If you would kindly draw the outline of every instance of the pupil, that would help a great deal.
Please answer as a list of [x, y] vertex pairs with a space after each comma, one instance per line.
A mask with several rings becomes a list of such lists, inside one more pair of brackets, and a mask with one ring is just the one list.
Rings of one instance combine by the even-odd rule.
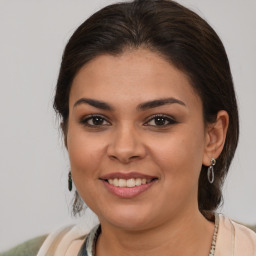
[[158, 125], [164, 125], [165, 124], [165, 120], [166, 119], [160, 117], [156, 118], [155, 123]]
[[94, 117], [93, 120], [94, 125], [101, 125], [103, 123], [103, 119], [99, 117]]

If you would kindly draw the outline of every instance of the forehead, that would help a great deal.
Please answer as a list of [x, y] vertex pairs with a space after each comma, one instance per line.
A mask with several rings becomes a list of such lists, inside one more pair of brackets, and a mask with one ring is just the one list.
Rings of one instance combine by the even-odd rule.
[[123, 103], [127, 100], [139, 101], [150, 100], [154, 98], [159, 98], [174, 97], [180, 99], [186, 100], [189, 105], [196, 101], [200, 101], [199, 97], [195, 92], [191, 85], [189, 80], [185, 73], [179, 70], [173, 65], [158, 54], [146, 49], [139, 49], [137, 50], [128, 50], [121, 54], [116, 56], [106, 54], [98, 56], [82, 67], [75, 77], [71, 88], [70, 99], [70, 103], [74, 103], [74, 101], [82, 97], [89, 97], [104, 101], [109, 100], [122, 101]]

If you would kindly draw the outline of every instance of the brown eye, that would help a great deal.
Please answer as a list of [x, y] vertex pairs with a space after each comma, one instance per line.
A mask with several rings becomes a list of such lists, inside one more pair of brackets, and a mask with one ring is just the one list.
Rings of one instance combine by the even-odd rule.
[[157, 115], [155, 116], [148, 121], [147, 121], [145, 125], [152, 126], [166, 126], [177, 123], [177, 122], [170, 117], [163, 115]]
[[110, 125], [110, 124], [104, 117], [97, 115], [92, 115], [94, 116], [90, 116], [82, 119], [81, 122], [83, 124], [87, 126], [103, 126]]

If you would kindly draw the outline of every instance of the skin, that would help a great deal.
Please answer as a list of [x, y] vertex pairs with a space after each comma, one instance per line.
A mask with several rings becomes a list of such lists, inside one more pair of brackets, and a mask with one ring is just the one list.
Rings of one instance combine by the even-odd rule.
[[[217, 158], [223, 148], [228, 122], [228, 114], [224, 111], [219, 111], [216, 124], [204, 125], [202, 103], [200, 98], [192, 87], [186, 75], [158, 55], [146, 49], [126, 50], [120, 56], [102, 55], [97, 57], [82, 67], [74, 79], [70, 93], [69, 108], [70, 112], [66, 137], [66, 143], [70, 159], [73, 180], [79, 193], [85, 202], [98, 215], [102, 228], [102, 232], [97, 243], [96, 255], [165, 255], [208, 255], [213, 234], [214, 224], [206, 220], [199, 211], [197, 202], [198, 180], [202, 164], [209, 166], [212, 157]], [[156, 177], [157, 181], [146, 191], [132, 198], [121, 198], [109, 192], [99, 178], [114, 171], [123, 173], [136, 172]], [[143, 109], [138, 109], [139, 105], [150, 101], [175, 97], [180, 103], [168, 103], [160, 106]], [[112, 110], [102, 109], [81, 101], [81, 98], [91, 99], [103, 102], [111, 106]], [[165, 115], [160, 126], [154, 116], [155, 114]], [[102, 118], [98, 124], [95, 119], [88, 119], [91, 114], [96, 114]]]

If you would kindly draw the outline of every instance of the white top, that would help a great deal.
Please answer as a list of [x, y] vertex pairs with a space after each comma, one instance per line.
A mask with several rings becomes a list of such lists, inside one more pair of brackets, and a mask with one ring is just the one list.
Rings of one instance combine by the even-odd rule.
[[[228, 218], [220, 214], [219, 217], [219, 227], [216, 244], [215, 252], [215, 256], [256, 256], [256, 233], [244, 226], [239, 224], [232, 221]], [[85, 241], [86, 235], [80, 227], [76, 225], [62, 228], [50, 234], [47, 238], [38, 252], [37, 256], [73, 256], [78, 254], [81, 248]], [[92, 250], [93, 242], [89, 242], [87, 245], [87, 250], [91, 252]], [[95, 234], [95, 227], [90, 233]], [[90, 236], [92, 240], [94, 236]]]

